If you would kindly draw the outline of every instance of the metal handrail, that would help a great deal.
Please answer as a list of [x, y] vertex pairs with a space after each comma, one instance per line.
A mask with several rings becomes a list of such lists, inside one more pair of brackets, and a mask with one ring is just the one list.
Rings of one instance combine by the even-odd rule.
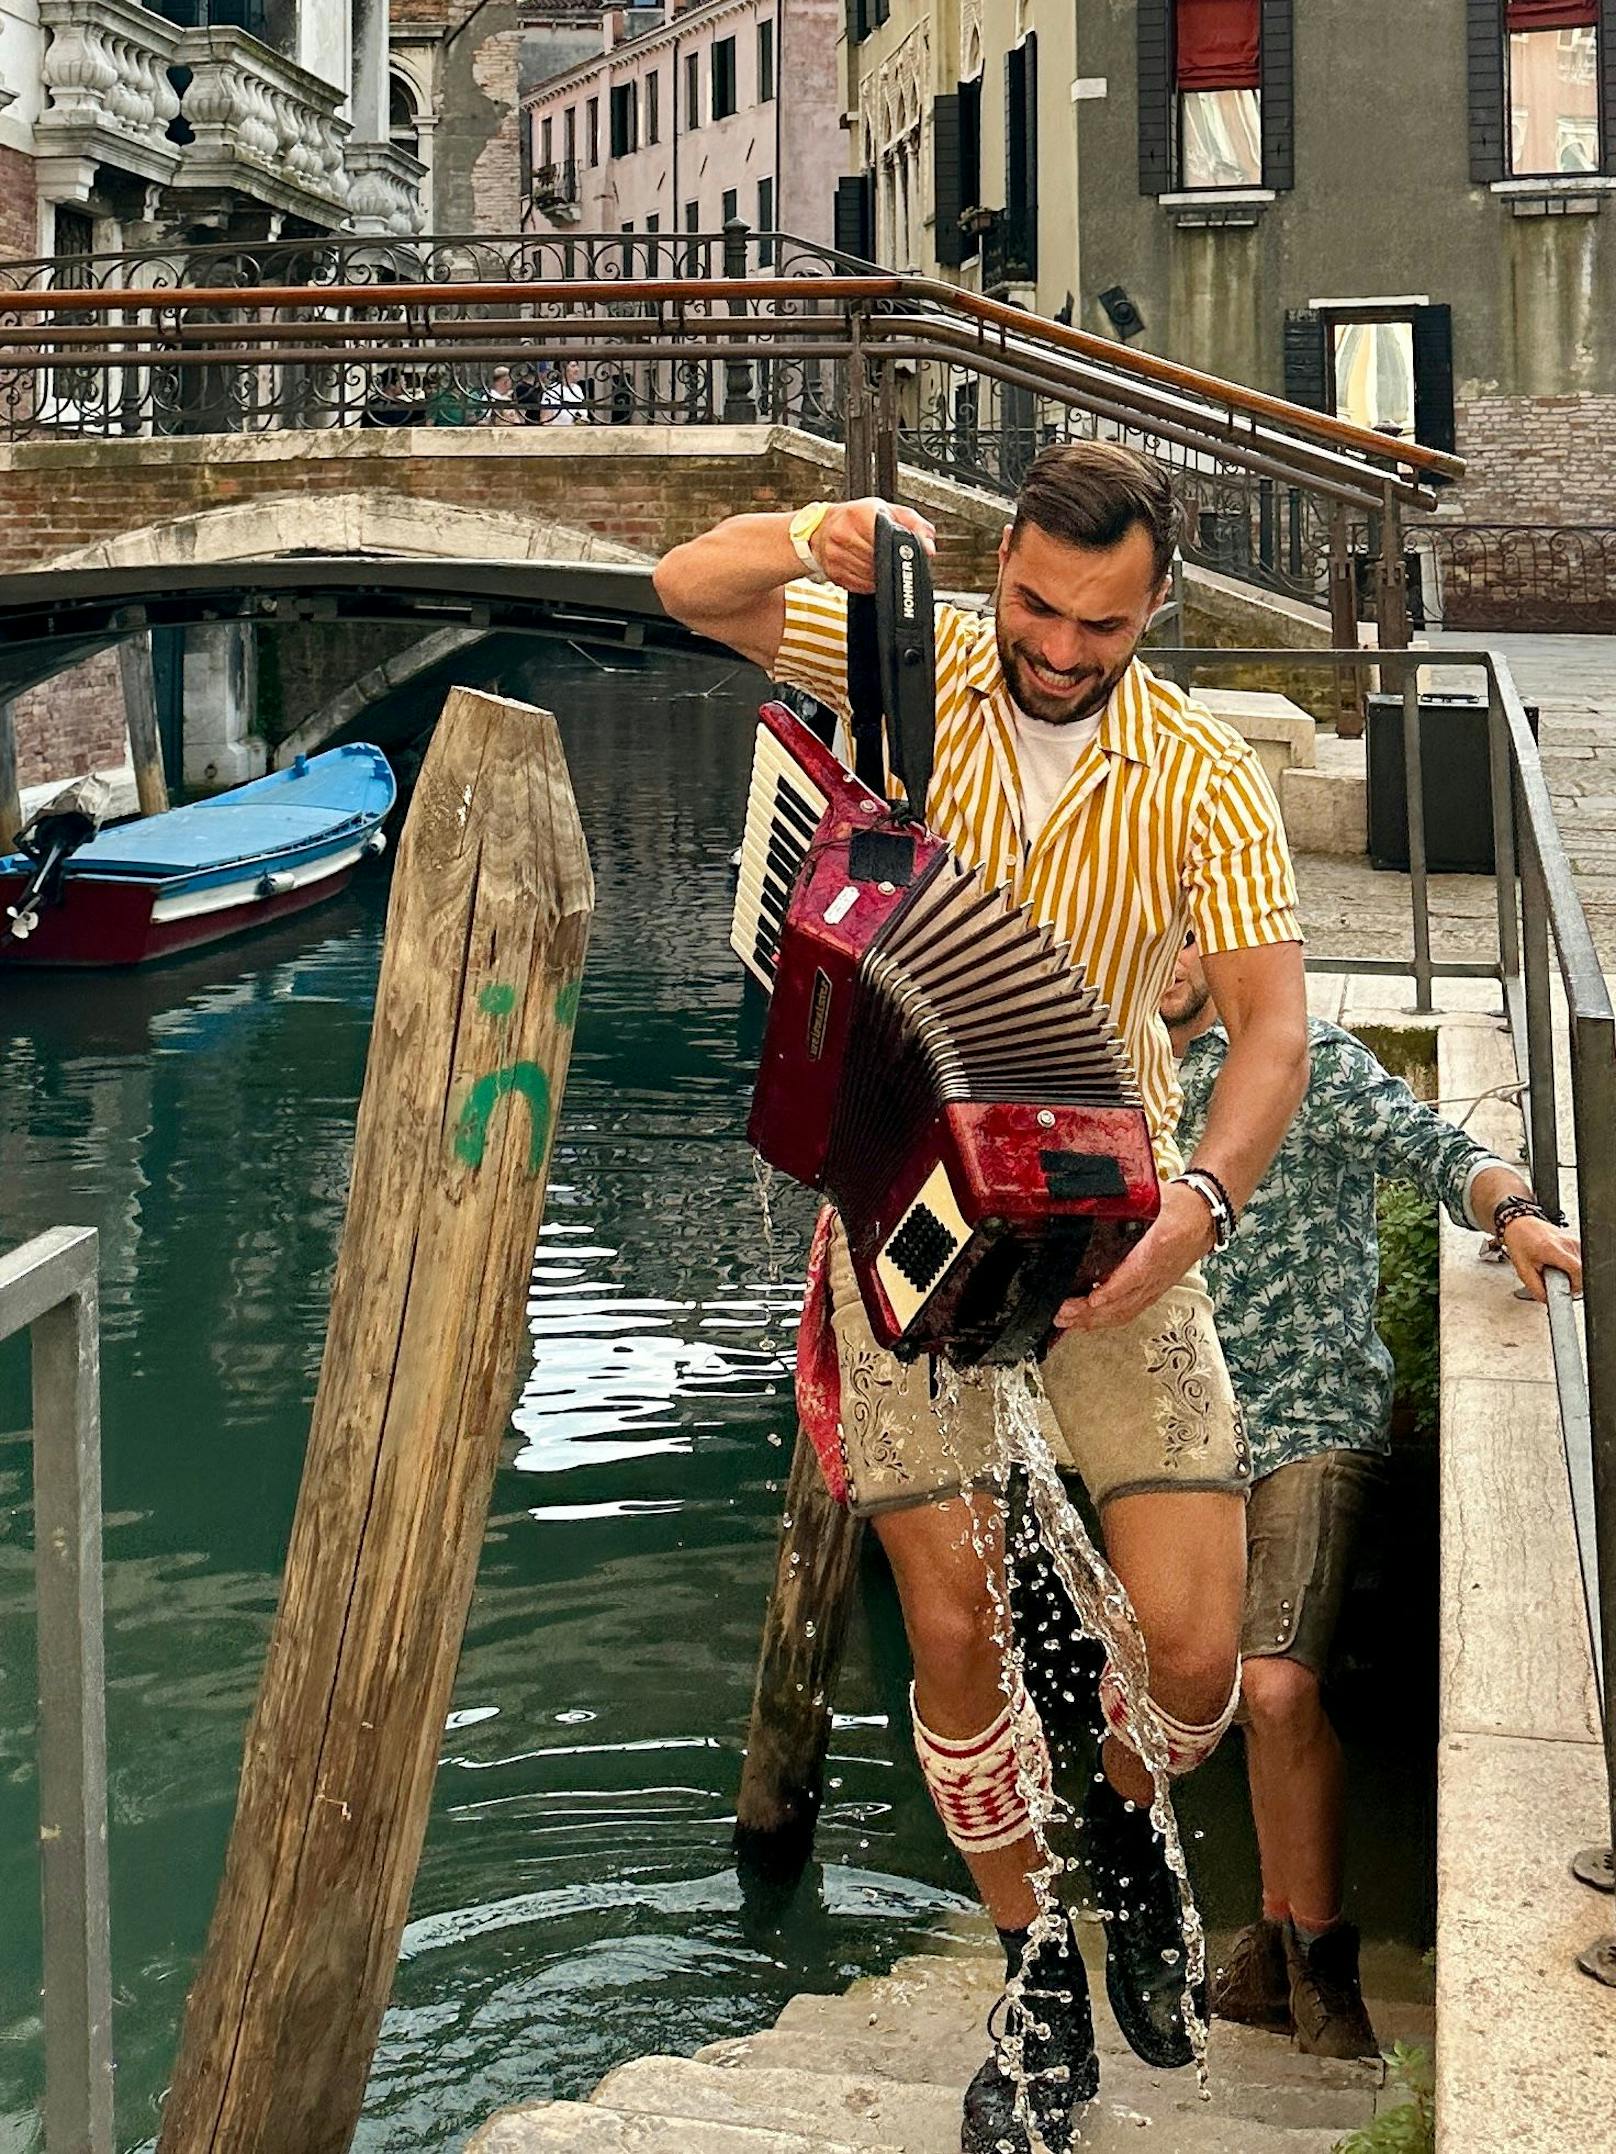
[[0, 1257], [0, 1341], [28, 1329], [32, 1361], [34, 1529], [38, 1609], [40, 1846], [43, 1935], [46, 2154], [113, 2154], [113, 2098], [100, 1483], [98, 1235], [91, 1229], [55, 1229]]
[[[1397, 441], [1350, 422], [1035, 315], [938, 280], [872, 269], [864, 274], [777, 275], [599, 280], [484, 279], [202, 286], [79, 285], [57, 289], [4, 291], [5, 311], [38, 316], [110, 311], [136, 316], [196, 309], [254, 314], [266, 308], [302, 305], [427, 308], [572, 302], [717, 303], [822, 300], [950, 315], [1106, 368], [1118, 380], [1165, 387], [1223, 411], [1280, 427], [1364, 459], [1394, 484], [1399, 468], [1446, 479], [1463, 475], [1463, 459], [1416, 443]], [[576, 235], [574, 243], [597, 249], [617, 245], [632, 252], [646, 244], [638, 235]], [[788, 234], [748, 234], [748, 239], [801, 248], [807, 244]], [[686, 245], [713, 244], [711, 235], [688, 235]]]

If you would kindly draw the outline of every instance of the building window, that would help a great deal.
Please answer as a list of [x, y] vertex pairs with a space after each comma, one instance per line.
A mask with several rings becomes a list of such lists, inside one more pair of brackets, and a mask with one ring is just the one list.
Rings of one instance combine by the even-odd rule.
[[645, 139], [647, 145], [656, 145], [660, 139], [660, 71], [653, 71], [644, 79]]
[[416, 158], [420, 157], [420, 141], [418, 109], [411, 87], [400, 75], [392, 73], [389, 80], [389, 137], [393, 146]]
[[1506, 0], [1510, 172], [1520, 177], [1599, 172], [1601, 165], [1599, 110], [1599, 0]]
[[1291, 401], [1326, 411], [1367, 429], [1451, 452], [1455, 444], [1453, 336], [1451, 308], [1422, 301], [1382, 303], [1368, 299], [1291, 312], [1285, 322], [1285, 394]]
[[554, 161], [553, 134], [553, 117], [547, 115], [541, 122], [541, 146], [540, 163], [545, 166], [551, 165]]
[[[760, 233], [766, 235], [773, 233], [775, 218], [773, 177], [761, 179], [757, 185], [757, 227]], [[766, 268], [773, 266], [774, 246], [771, 238], [766, 237], [760, 240], [758, 253], [759, 267]]]
[[566, 164], [570, 167], [575, 166], [577, 159], [577, 107], [568, 107], [564, 114], [564, 155]]
[[732, 36], [713, 42], [711, 65], [712, 85], [711, 116], [716, 121], [733, 115], [737, 108], [736, 85], [736, 39]]
[[1176, 0], [1174, 15], [1174, 64], [1178, 103], [1178, 185], [1188, 192], [1263, 184], [1261, 91], [1261, 32], [1259, 0]]
[[700, 94], [699, 55], [691, 53], [685, 56], [684, 101], [684, 124], [687, 131], [700, 127]]
[[636, 83], [631, 82], [613, 87], [610, 92], [610, 116], [611, 156], [616, 158], [631, 154], [638, 148], [638, 92]]
[[646, 223], [646, 232], [650, 235], [660, 234], [660, 213], [652, 212], [647, 214]]
[[700, 222], [699, 201], [688, 201], [685, 205], [685, 228], [688, 233], [698, 233], [700, 229]]
[[599, 166], [600, 155], [599, 98], [593, 96], [587, 101], [586, 114], [587, 159], [590, 167]]
[[775, 24], [773, 18], [766, 18], [757, 24], [757, 101], [761, 103], [771, 101], [775, 94]]
[[725, 189], [721, 198], [721, 223], [726, 225], [738, 219], [738, 191], [734, 189]]

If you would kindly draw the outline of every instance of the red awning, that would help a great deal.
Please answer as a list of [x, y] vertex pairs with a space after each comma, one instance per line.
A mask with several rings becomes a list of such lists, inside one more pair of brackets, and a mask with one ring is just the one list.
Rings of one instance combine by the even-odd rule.
[[1179, 90], [1250, 89], [1260, 86], [1260, 29], [1259, 0], [1176, 0], [1176, 79]]
[[1597, 27], [1599, 16], [1599, 0], [1507, 0], [1506, 17], [1508, 30], [1518, 32], [1583, 27]]

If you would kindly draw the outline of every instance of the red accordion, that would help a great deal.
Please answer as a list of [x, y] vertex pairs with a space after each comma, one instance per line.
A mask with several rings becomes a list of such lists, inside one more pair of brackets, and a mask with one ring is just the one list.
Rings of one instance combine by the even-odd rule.
[[1107, 1011], [1059, 943], [914, 820], [859, 781], [781, 704], [761, 710], [731, 943], [771, 999], [748, 1135], [767, 1163], [830, 1195], [841, 1216], [875, 1338], [904, 1357], [937, 1351], [962, 1364], [1021, 1359], [1046, 1345], [1058, 1305], [1108, 1275], [1158, 1211], [1158, 1190], [1146, 1117]]

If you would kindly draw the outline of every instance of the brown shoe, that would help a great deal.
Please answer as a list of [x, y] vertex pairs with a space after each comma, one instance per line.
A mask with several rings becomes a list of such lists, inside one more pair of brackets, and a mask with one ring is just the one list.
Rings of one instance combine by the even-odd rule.
[[1210, 1991], [1212, 2015], [1218, 2018], [1289, 2034], [1292, 2030], [1290, 1977], [1285, 1948], [1285, 1925], [1264, 1917], [1242, 1929], [1232, 1941], [1221, 1966], [1214, 1969]]
[[1285, 1924], [1284, 1947], [1290, 1975], [1290, 2007], [1298, 2049], [1304, 2053], [1339, 2059], [1373, 2057], [1379, 2053], [1379, 2046], [1363, 2002], [1359, 1977], [1359, 1932], [1351, 1924], [1341, 1923], [1305, 1947], [1289, 1923]]

